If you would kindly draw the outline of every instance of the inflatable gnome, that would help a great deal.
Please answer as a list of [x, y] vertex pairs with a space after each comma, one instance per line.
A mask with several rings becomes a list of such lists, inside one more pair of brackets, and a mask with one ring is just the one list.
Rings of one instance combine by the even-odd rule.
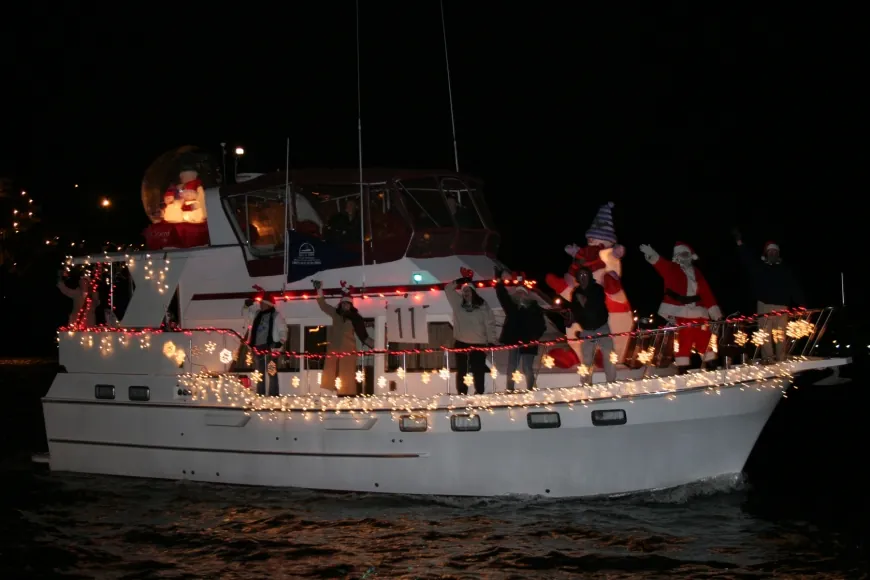
[[[688, 244], [677, 242], [674, 249], [672, 261], [662, 259], [657, 252], [648, 245], [641, 245], [640, 249], [662, 278], [664, 282], [664, 296], [658, 312], [660, 316], [667, 319], [670, 323], [678, 325], [704, 323], [710, 319], [719, 320], [723, 317], [715, 297], [701, 272], [692, 262], [699, 258]], [[675, 353], [675, 364], [684, 372], [690, 363], [690, 354], [693, 349], [701, 355], [706, 364], [714, 360], [716, 355], [710, 344], [711, 331], [709, 325], [681, 328], [677, 333], [678, 348]]]
[[189, 168], [185, 168], [180, 173], [180, 181], [179, 190], [181, 193], [182, 202], [181, 206], [182, 220], [187, 223], [201, 223], [206, 222], [205, 194], [202, 182], [199, 178], [196, 170]]
[[[606, 304], [609, 314], [608, 324], [613, 334], [630, 332], [633, 328], [634, 322], [630, 304], [623, 289], [621, 281], [621, 260], [625, 252], [624, 246], [618, 245], [612, 215], [613, 202], [608, 202], [600, 207], [595, 219], [586, 234], [587, 245], [583, 248], [574, 244], [565, 247], [565, 251], [575, 259], [568, 271], [562, 278], [553, 274], [548, 274], [545, 279], [548, 286], [558, 293], [566, 302], [570, 301], [572, 291], [576, 285], [575, 274], [580, 266], [585, 266], [591, 270], [596, 281], [605, 288]], [[617, 356], [617, 362], [623, 362], [629, 340], [628, 336], [614, 337], [614, 352]], [[580, 327], [575, 323], [565, 331], [568, 336], [573, 338]], [[571, 345], [579, 357], [579, 343], [573, 341]]]

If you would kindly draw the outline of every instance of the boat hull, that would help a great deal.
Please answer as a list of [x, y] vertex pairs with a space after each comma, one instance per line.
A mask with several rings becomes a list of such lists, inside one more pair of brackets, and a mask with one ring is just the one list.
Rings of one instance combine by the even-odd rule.
[[[541, 407], [492, 408], [481, 413], [481, 430], [472, 432], [453, 432], [450, 417], [457, 410], [431, 410], [426, 432], [402, 432], [396, 412], [376, 411], [362, 417], [308, 412], [252, 412], [224, 407], [47, 399], [44, 404], [52, 470], [139, 477], [342, 491], [471, 496], [518, 494], [570, 497], [618, 494], [676, 486], [711, 477], [740, 472], [757, 439], [787, 385], [780, 377], [716, 389], [700, 388], [667, 395], [656, 394], [578, 404], [556, 403]], [[527, 413], [559, 412], [559, 428], [534, 429], [528, 424]], [[594, 426], [592, 411], [624, 409], [626, 424]]]

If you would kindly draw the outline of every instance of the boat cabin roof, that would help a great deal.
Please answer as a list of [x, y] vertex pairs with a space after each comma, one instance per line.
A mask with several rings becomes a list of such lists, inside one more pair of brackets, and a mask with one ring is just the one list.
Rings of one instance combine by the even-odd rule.
[[[288, 180], [291, 184], [299, 186], [314, 185], [360, 185], [360, 169], [344, 168], [309, 168], [307, 169], [292, 170], [288, 173], [284, 171], [267, 173], [241, 183], [225, 184], [220, 187], [221, 195], [233, 195], [253, 192], [278, 187], [284, 187]], [[386, 168], [363, 168], [362, 173], [362, 184], [379, 185], [409, 179], [440, 177], [451, 177], [481, 185], [481, 180], [470, 175], [447, 170], [433, 170]]]

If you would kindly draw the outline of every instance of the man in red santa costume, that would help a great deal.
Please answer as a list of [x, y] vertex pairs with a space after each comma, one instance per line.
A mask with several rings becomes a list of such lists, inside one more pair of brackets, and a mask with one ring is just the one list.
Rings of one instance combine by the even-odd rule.
[[[667, 319], [670, 323], [680, 325], [704, 323], [709, 320], [721, 320], [722, 314], [715, 297], [700, 270], [692, 264], [698, 257], [689, 245], [678, 241], [674, 249], [672, 262], [662, 259], [656, 251], [648, 245], [641, 245], [640, 249], [649, 263], [654, 267], [664, 281], [664, 296], [658, 312], [660, 316]], [[685, 372], [690, 362], [690, 355], [693, 348], [702, 355], [707, 366], [717, 357], [710, 347], [711, 330], [707, 324], [702, 326], [683, 327], [677, 332], [678, 348], [675, 354], [675, 363], [679, 368], [681, 373]]]
[[[634, 322], [631, 307], [621, 283], [621, 260], [625, 252], [624, 246], [618, 245], [612, 214], [613, 202], [608, 202], [600, 207], [595, 219], [586, 234], [587, 246], [581, 247], [574, 244], [566, 246], [565, 250], [574, 260], [568, 272], [561, 278], [549, 273], [545, 279], [546, 283], [566, 301], [570, 301], [573, 290], [577, 283], [574, 276], [581, 265], [591, 270], [594, 280], [604, 288], [606, 297], [606, 304], [609, 315], [608, 326], [613, 334], [629, 333], [633, 328]], [[614, 349], [618, 363], [623, 363], [629, 339], [627, 335], [613, 337]], [[580, 327], [576, 323], [566, 330], [569, 337], [573, 337]], [[579, 344], [572, 343], [572, 347], [576, 346], [575, 351], [579, 349]]]

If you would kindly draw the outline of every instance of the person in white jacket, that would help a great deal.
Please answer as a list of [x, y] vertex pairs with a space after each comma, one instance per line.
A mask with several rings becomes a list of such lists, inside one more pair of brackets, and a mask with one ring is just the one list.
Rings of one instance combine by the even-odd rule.
[[[492, 309], [471, 287], [473, 271], [462, 269], [463, 277], [445, 285], [446, 297], [453, 311], [453, 326], [454, 348], [461, 349], [472, 347], [485, 347], [496, 343], [498, 339], [495, 319]], [[455, 352], [456, 374], [456, 381], [458, 393], [465, 396], [468, 392], [468, 386], [464, 381], [465, 375], [469, 373], [473, 376], [473, 382], [476, 394], [484, 394], [486, 369], [486, 350], [472, 350], [465, 352]]]
[[[279, 396], [279, 387], [277, 373], [270, 374], [268, 366], [271, 361], [277, 362], [270, 351], [283, 349], [287, 339], [288, 332], [286, 320], [276, 309], [274, 303], [265, 296], [257, 300], [249, 299], [245, 301], [245, 319], [252, 321], [247, 332], [247, 345], [253, 350], [254, 368], [263, 375], [256, 385], [258, 394], [266, 395], [266, 377], [268, 377], [268, 396]], [[263, 354], [256, 354], [258, 349]]]

